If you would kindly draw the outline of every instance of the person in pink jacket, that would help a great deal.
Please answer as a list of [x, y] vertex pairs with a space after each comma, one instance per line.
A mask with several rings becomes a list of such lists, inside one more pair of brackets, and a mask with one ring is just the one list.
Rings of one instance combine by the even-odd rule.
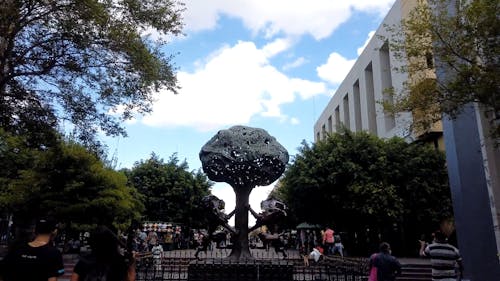
[[329, 255], [333, 254], [334, 240], [334, 232], [331, 228], [327, 227], [324, 233], [323, 239], [323, 243], [325, 246], [327, 255]]

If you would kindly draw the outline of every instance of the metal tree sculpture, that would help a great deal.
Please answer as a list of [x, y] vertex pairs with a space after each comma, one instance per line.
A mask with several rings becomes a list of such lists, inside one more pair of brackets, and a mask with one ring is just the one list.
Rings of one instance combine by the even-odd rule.
[[236, 195], [235, 222], [235, 234], [232, 251], [229, 258], [237, 260], [252, 258], [249, 248], [248, 235], [248, 217], [249, 195], [254, 187], [268, 185], [277, 180], [284, 170], [289, 158], [287, 150], [263, 129], [243, 126], [234, 126], [228, 129], [220, 131], [202, 147], [199, 155], [203, 169], [209, 179], [219, 182], [225, 182], [231, 185]]

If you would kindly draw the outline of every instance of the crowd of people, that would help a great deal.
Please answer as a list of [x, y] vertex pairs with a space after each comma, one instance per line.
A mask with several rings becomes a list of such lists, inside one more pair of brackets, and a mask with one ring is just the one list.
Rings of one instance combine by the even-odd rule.
[[304, 264], [309, 265], [308, 259], [311, 259], [317, 262], [325, 255], [337, 255], [344, 258], [344, 247], [341, 236], [335, 232], [331, 227], [327, 227], [323, 230], [313, 229], [300, 229], [299, 231], [297, 247], [301, 254], [304, 258]]
[[[131, 239], [132, 242], [130, 248], [136, 252], [151, 252], [154, 246], [162, 247], [162, 252], [183, 249], [196, 249], [201, 245], [202, 245], [208, 236], [207, 231], [202, 229], [193, 229], [183, 232], [173, 232], [175, 231], [160, 232], [152, 230], [148, 231], [145, 231], [141, 229], [136, 229], [131, 237], [123, 238], [126, 239]], [[227, 244], [229, 239], [229, 235], [221, 230], [220, 235], [217, 234], [213, 242], [217, 244], [217, 247], [225, 247]]]
[[[142, 250], [146, 251], [152, 255], [154, 268], [161, 270], [161, 261], [163, 252], [170, 250], [168, 243], [159, 243], [169, 238], [154, 231], [146, 233], [140, 229], [133, 230], [128, 243], [118, 236], [111, 230], [104, 226], [99, 226], [89, 235], [88, 240], [90, 251], [81, 254], [73, 270], [71, 281], [92, 280], [124, 280], [131, 281], [135, 280], [135, 262], [137, 254]], [[34, 239], [27, 243], [13, 244], [1, 263], [2, 280], [9, 281], [34, 280], [54, 281], [65, 272], [61, 253], [54, 243], [57, 232], [57, 225], [53, 220], [42, 219], [36, 223]], [[435, 231], [431, 242], [421, 241], [420, 253], [421, 257], [429, 257], [432, 267], [432, 276], [433, 280], [453, 281], [462, 276], [463, 269], [460, 254], [457, 248], [448, 243], [446, 234], [440, 231]], [[321, 231], [314, 231], [310, 229], [301, 229], [296, 238], [297, 248], [303, 253], [305, 265], [309, 265], [309, 259], [317, 262], [325, 255], [338, 255], [343, 257], [343, 246], [340, 236], [331, 228], [327, 228]], [[397, 275], [401, 273], [401, 265], [397, 258], [392, 255], [390, 243], [382, 242], [377, 253], [372, 254], [369, 259], [369, 281], [394, 281]], [[191, 232], [192, 247], [197, 248], [196, 244], [205, 245], [203, 241], [207, 235], [201, 230]], [[80, 245], [74, 241], [70, 245]], [[293, 236], [287, 238], [292, 240]]]

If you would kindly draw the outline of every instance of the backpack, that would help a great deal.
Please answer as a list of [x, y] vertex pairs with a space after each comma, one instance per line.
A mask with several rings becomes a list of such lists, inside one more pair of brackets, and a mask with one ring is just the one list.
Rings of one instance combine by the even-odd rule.
[[334, 242], [337, 243], [341, 243], [341, 236], [339, 235], [334, 235]]

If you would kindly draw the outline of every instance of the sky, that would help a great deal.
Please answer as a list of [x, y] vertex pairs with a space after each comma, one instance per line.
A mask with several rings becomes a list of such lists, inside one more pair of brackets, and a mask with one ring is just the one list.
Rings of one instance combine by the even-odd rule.
[[[177, 95], [167, 91], [156, 93], [152, 113], [145, 116], [138, 116], [124, 124], [129, 137], [102, 138], [109, 148], [109, 155], [116, 158], [117, 168], [131, 168], [136, 161], [148, 159], [153, 152], [165, 160], [175, 153], [181, 161], [186, 160], [191, 170], [201, 169], [201, 164], [198, 154], [202, 146], [220, 130], [236, 125], [263, 128], [288, 150], [289, 154], [293, 157], [304, 140], [309, 143], [314, 142], [313, 127], [316, 120], [380, 24], [395, 0], [185, 0], [183, 36], [171, 38], [164, 51], [173, 55], [180, 89]], [[215, 183], [211, 192], [226, 202], [226, 213], [234, 208], [235, 194], [227, 183]], [[257, 187], [251, 192], [250, 203], [254, 210], [260, 211], [260, 202], [266, 198], [273, 186]], [[148, 36], [158, 36], [153, 31]]]

